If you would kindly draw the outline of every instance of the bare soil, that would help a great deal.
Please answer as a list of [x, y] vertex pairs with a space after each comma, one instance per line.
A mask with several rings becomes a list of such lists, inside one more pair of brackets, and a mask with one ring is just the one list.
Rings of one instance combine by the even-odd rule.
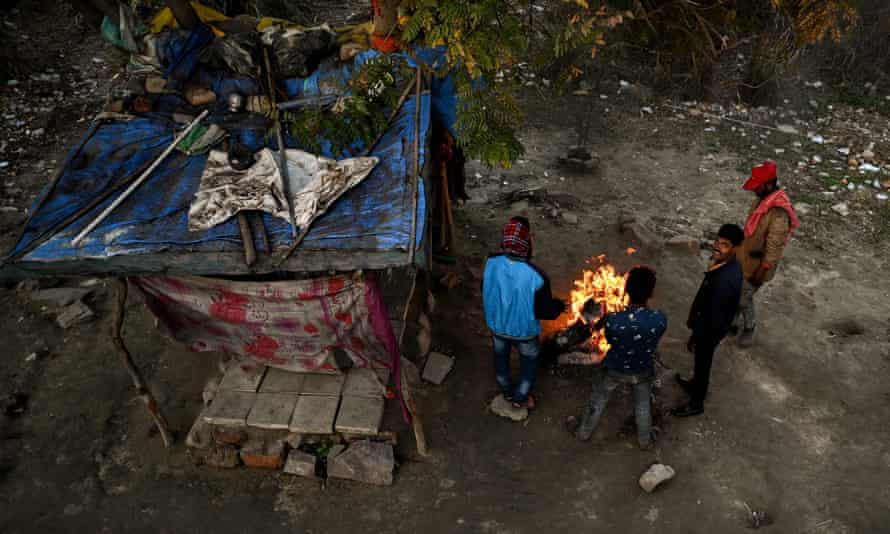
[[[27, 292], [0, 289], [0, 394], [20, 394], [23, 412], [0, 419], [0, 532], [23, 532], [492, 532], [590, 531], [703, 533], [747, 531], [749, 510], [768, 512], [773, 533], [822, 533], [885, 532], [890, 524], [890, 440], [887, 374], [890, 370], [890, 288], [885, 206], [867, 197], [850, 198], [853, 214], [841, 218], [823, 193], [829, 185], [814, 172], [792, 173], [799, 153], [807, 157], [818, 148], [800, 139], [750, 128], [744, 141], [729, 125], [660, 107], [648, 115], [628, 96], [556, 96], [542, 90], [527, 94], [526, 157], [508, 171], [469, 166], [471, 201], [457, 211], [459, 259], [456, 266], [438, 266], [437, 273], [453, 270], [463, 281], [450, 291], [438, 287], [433, 344], [458, 359], [444, 385], [423, 387], [419, 399], [433, 453], [428, 459], [416, 456], [412, 435], [390, 406], [386, 422], [401, 433], [395, 486], [385, 489], [330, 479], [324, 487], [314, 481], [247, 469], [224, 471], [195, 465], [182, 440], [200, 408], [203, 384], [216, 370], [218, 355], [193, 354], [161, 335], [136, 295], [129, 300], [125, 336], [180, 440], [166, 451], [117, 359], [109, 336], [111, 295], [101, 283], [89, 301], [98, 314], [94, 322], [62, 331], [52, 313], [28, 301]], [[639, 452], [625, 422], [632, 409], [628, 394], [615, 396], [591, 442], [579, 443], [561, 428], [564, 416], [578, 412], [588, 398], [590, 369], [574, 368], [538, 376], [539, 407], [524, 425], [498, 419], [485, 410], [496, 390], [479, 292], [479, 276], [486, 255], [497, 248], [499, 229], [509, 215], [523, 213], [533, 218], [536, 263], [549, 273], [556, 293], [564, 297], [591, 257], [604, 254], [621, 270], [643, 261], [658, 268], [657, 306], [669, 315], [669, 330], [663, 342], [657, 407], [662, 411], [684, 400], [671, 375], [692, 370], [691, 356], [684, 352], [686, 312], [703, 273], [704, 255], [659, 243], [677, 235], [705, 241], [723, 222], [742, 222], [752, 199], [741, 188], [742, 170], [768, 157], [778, 159], [790, 196], [813, 206], [792, 238], [779, 274], [758, 296], [760, 323], [755, 347], [742, 351], [729, 339], [717, 350], [706, 414], [689, 420], [660, 416], [661, 435], [655, 451]], [[2, 182], [26, 192], [2, 200], [21, 211], [18, 218], [3, 213], [6, 248], [32, 197], [46, 183], [49, 173], [30, 164], [33, 158], [59, 162], [87, 123], [49, 121], [45, 127], [51, 144], [9, 144], [0, 159], [11, 159], [8, 151], [26, 147], [2, 173]], [[93, 57], [124, 60], [91, 34], [62, 61], [52, 54], [70, 45], [71, 29], [49, 15], [35, 14], [20, 2], [21, 13], [9, 19], [31, 35], [60, 32], [43, 47], [55, 69], [93, 68]], [[578, 139], [577, 126], [590, 126], [585, 143], [599, 156], [594, 167], [567, 167], [558, 161]], [[672, 465], [678, 476], [651, 495], [637, 486], [638, 476], [655, 460]], [[512, 205], [496, 202], [500, 196], [528, 187], [545, 187], [549, 202]], [[646, 225], [658, 239], [645, 245], [620, 230], [620, 221], [631, 217]], [[578, 215], [577, 225], [568, 223], [563, 213]], [[868, 114], [871, 121], [887, 123], [884, 115]], [[2, 88], [4, 103], [17, 96]], [[617, 78], [601, 85], [618, 88]]]

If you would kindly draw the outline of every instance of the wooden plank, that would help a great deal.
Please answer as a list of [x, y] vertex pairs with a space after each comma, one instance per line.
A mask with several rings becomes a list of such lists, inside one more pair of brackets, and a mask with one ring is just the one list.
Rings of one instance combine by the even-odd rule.
[[105, 258], [81, 258], [56, 261], [30, 261], [26, 258], [0, 266], [0, 282], [12, 282], [40, 277], [110, 274], [125, 276], [161, 274], [169, 275], [230, 276], [268, 274], [283, 271], [295, 273], [384, 269], [406, 265], [407, 255], [403, 249], [380, 250], [323, 250], [301, 249], [300, 253], [292, 257], [279, 268], [272, 261], [274, 255], [261, 255], [251, 269], [245, 265], [243, 251], [187, 252], [160, 252], [148, 254], [128, 254], [112, 256]]
[[306, 374], [274, 368], [268, 368], [260, 388], [260, 393], [289, 393], [298, 394], [302, 392]]
[[256, 398], [256, 393], [241, 392], [231, 390], [227, 391], [219, 390], [205, 413], [205, 421], [211, 424], [221, 425], [244, 426], [248, 415]]
[[306, 374], [303, 384], [302, 395], [323, 396], [339, 396], [343, 388], [345, 381], [345, 375], [339, 374]]

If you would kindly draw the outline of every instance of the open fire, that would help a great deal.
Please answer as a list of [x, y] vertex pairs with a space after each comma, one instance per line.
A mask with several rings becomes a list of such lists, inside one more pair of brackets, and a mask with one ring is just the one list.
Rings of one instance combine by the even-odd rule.
[[628, 305], [628, 298], [625, 294], [624, 290], [627, 274], [619, 274], [612, 265], [607, 263], [605, 254], [591, 259], [599, 265], [593, 270], [585, 269], [580, 280], [574, 280], [575, 289], [570, 293], [572, 317], [570, 322], [577, 325], [579, 322], [587, 326], [587, 330], [591, 332], [590, 338], [583, 343], [589, 346], [589, 351], [602, 356], [609, 350], [610, 346], [606, 340], [602, 329], [595, 330], [591, 328], [597, 319], [607, 313], [621, 311]]

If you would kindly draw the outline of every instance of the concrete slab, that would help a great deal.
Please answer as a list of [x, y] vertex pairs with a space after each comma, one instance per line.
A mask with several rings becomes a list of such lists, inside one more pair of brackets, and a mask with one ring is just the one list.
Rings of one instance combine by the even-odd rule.
[[339, 396], [343, 388], [345, 381], [345, 375], [341, 374], [306, 374], [304, 380], [301, 395], [326, 396]]
[[306, 374], [300, 373], [274, 368], [268, 368], [259, 390], [260, 393], [288, 393], [297, 394], [301, 393]]
[[266, 366], [259, 366], [245, 369], [242, 365], [235, 363], [228, 368], [219, 385], [219, 390], [230, 390], [246, 392], [257, 392], [266, 370]]
[[384, 401], [382, 397], [373, 398], [353, 396], [344, 396], [337, 417], [335, 428], [337, 432], [362, 435], [377, 435], [382, 421], [384, 409]]
[[292, 415], [295, 409], [298, 397], [294, 394], [280, 393], [258, 393], [252, 408], [246, 420], [246, 425], [266, 429], [288, 429]]
[[438, 352], [431, 352], [428, 356], [426, 364], [424, 368], [422, 378], [426, 381], [438, 385], [442, 383], [454, 366], [454, 358]]
[[305, 434], [332, 434], [340, 398], [337, 396], [322, 396], [300, 395], [289, 427], [290, 431]]
[[244, 426], [246, 421], [247, 416], [253, 406], [257, 393], [230, 391], [219, 391], [205, 412], [204, 419], [208, 423], [216, 425], [223, 425]]
[[383, 396], [384, 391], [375, 370], [367, 368], [352, 368], [347, 372], [343, 392], [343, 396], [352, 396], [374, 398], [379, 398]]

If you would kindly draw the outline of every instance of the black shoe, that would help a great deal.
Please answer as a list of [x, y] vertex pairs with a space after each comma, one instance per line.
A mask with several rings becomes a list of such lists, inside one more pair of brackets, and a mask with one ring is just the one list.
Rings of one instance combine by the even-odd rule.
[[693, 388], [692, 380], [684, 379], [678, 373], [675, 377], [677, 382], [686, 393], [691, 395]]
[[702, 414], [704, 410], [703, 406], [697, 407], [691, 404], [685, 405], [671, 410], [671, 414], [676, 417], [687, 417], [694, 416]]

